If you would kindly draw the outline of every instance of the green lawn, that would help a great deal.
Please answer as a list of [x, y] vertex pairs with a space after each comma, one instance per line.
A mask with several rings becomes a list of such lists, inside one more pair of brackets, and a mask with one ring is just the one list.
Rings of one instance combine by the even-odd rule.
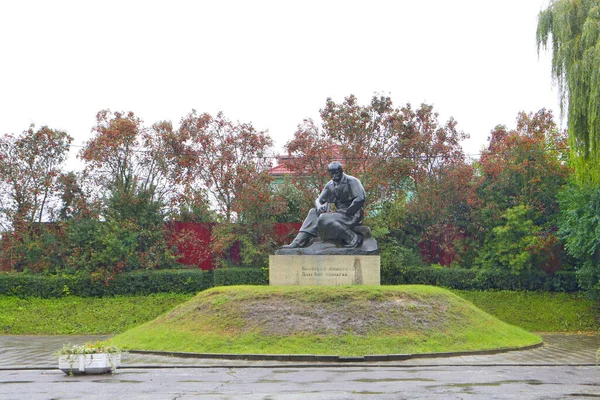
[[146, 296], [123, 296], [99, 298], [85, 298], [70, 296], [59, 299], [21, 298], [6, 296], [0, 296], [0, 334], [42, 334], [46, 335], [89, 334], [113, 334], [122, 332], [153, 319], [170, 310], [175, 306], [190, 299], [193, 295], [171, 294], [158, 294]]
[[598, 302], [585, 298], [582, 294], [533, 292], [493, 291], [461, 291], [453, 290], [454, 293], [471, 302], [480, 309], [508, 323], [530, 331], [539, 332], [569, 332], [596, 331], [600, 330], [600, 306]]
[[[10, 296], [0, 296], [0, 334], [117, 334], [154, 319], [177, 305], [192, 299], [193, 295], [160, 294], [148, 296], [125, 296], [98, 298], [83, 298], [71, 296], [60, 299], [43, 299], [33, 298], [21, 299]], [[600, 319], [599, 304], [578, 294], [499, 291], [495, 292], [453, 291], [457, 295], [469, 301], [482, 310], [510, 324], [535, 332], [563, 332], [596, 331], [600, 330]]]

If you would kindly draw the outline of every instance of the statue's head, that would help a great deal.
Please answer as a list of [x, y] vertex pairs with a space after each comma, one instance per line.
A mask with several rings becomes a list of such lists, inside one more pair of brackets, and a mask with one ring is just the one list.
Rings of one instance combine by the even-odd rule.
[[343, 169], [341, 163], [334, 161], [328, 165], [328, 169], [332, 179], [336, 183], [340, 181], [343, 175]]

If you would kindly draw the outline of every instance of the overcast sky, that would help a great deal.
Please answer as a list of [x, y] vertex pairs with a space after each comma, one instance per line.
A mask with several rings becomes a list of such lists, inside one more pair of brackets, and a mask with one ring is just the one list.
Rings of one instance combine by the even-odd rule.
[[339, 102], [352, 93], [365, 105], [375, 93], [390, 95], [395, 105], [430, 103], [443, 121], [454, 116], [460, 129], [472, 136], [463, 146], [468, 154], [478, 153], [497, 123], [514, 127], [517, 112], [551, 108], [559, 121], [557, 92], [551, 80], [549, 55], [537, 56], [535, 34], [538, 12], [548, 5], [548, 0], [482, 0], [256, 1], [175, 1], [95, 1], [18, 1], [0, 0], [0, 134], [22, 132], [32, 123], [68, 131], [77, 147], [90, 138], [98, 110], [132, 111], [149, 125], [160, 120], [171, 120], [177, 127], [181, 118], [193, 109], [213, 114], [222, 110], [229, 119], [252, 123], [257, 130], [268, 130], [279, 151], [292, 137], [297, 125], [308, 116], [316, 119], [328, 96]]

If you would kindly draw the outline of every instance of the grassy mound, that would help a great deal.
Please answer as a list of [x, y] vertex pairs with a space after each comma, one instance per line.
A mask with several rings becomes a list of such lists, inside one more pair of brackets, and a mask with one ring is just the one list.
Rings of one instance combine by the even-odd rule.
[[159, 318], [120, 334], [112, 339], [113, 344], [129, 349], [197, 352], [204, 353], [311, 354], [357, 355], [440, 352], [478, 350], [526, 346], [541, 342], [540, 337], [505, 323], [485, 313], [466, 301], [446, 290], [434, 287], [414, 286], [369, 287], [362, 286], [344, 287], [295, 287], [235, 286], [214, 288], [203, 292]]

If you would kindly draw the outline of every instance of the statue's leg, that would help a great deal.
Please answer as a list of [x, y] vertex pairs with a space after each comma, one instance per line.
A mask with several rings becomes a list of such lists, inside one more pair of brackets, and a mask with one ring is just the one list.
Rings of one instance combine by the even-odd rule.
[[300, 248], [307, 247], [312, 239], [317, 236], [317, 230], [318, 218], [317, 213], [315, 209], [311, 209], [302, 226], [298, 234], [294, 240], [288, 245], [284, 245], [283, 248]]
[[345, 247], [359, 247], [362, 243], [362, 236], [357, 234], [351, 229], [354, 218], [345, 215], [341, 213], [327, 213], [319, 216], [318, 223], [318, 228], [319, 234], [323, 240], [341, 240]]
[[317, 213], [316, 209], [312, 208], [309, 212], [302, 225], [299, 231], [304, 232], [313, 236], [318, 236], [318, 221], [319, 217]]
[[341, 233], [345, 229], [339, 222], [336, 213], [324, 213], [318, 216], [318, 233], [322, 240], [327, 241], [338, 240]]
[[360, 234], [355, 233], [352, 229], [348, 229], [343, 232], [341, 236], [342, 240], [344, 243], [344, 247], [353, 248], [362, 246], [363, 238]]

